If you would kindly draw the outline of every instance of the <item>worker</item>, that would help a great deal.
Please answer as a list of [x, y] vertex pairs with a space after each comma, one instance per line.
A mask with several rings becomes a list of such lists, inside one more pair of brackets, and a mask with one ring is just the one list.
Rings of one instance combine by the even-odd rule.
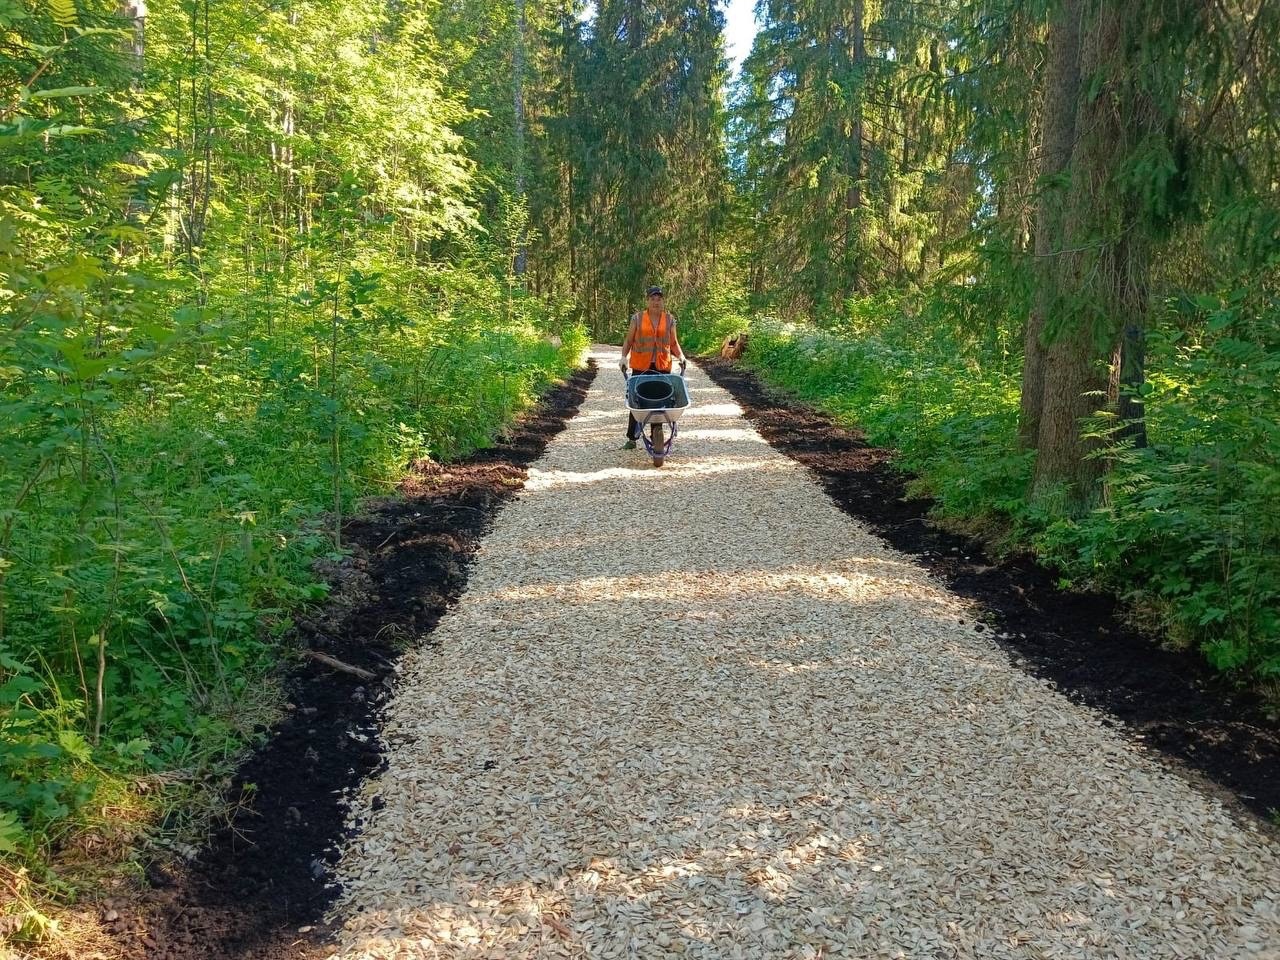
[[[664, 290], [659, 286], [650, 286], [646, 292], [647, 308], [642, 311], [638, 311], [631, 317], [628, 331], [622, 345], [619, 366], [625, 376], [629, 364], [632, 375], [651, 372], [671, 373], [673, 355], [679, 361], [681, 376], [687, 370], [687, 361], [677, 338], [675, 317], [664, 309]], [[624, 449], [635, 449], [640, 429], [635, 417], [629, 413]]]

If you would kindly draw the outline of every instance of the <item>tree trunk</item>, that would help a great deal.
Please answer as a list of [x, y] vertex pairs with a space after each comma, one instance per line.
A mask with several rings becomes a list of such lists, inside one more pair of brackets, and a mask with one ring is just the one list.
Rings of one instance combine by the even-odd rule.
[[1062, 502], [1057, 505], [1065, 512], [1073, 512], [1092, 503], [1097, 485], [1104, 471], [1103, 461], [1091, 456], [1099, 447], [1099, 442], [1081, 436], [1081, 420], [1096, 413], [1102, 404], [1107, 385], [1104, 363], [1099, 358], [1093, 331], [1088, 324], [1078, 324], [1055, 339], [1044, 352], [1043, 364], [1044, 386], [1033, 487], [1034, 496], [1041, 499], [1061, 492]]
[[[513, 52], [513, 95], [515, 188], [517, 203], [526, 204], [525, 165], [525, 107], [523, 86], [525, 65], [525, 37], [526, 29], [525, 0], [515, 0], [515, 27], [516, 33]], [[515, 276], [523, 276], [527, 269], [528, 256], [527, 239], [527, 228], [521, 222], [514, 263]]]
[[1063, 211], [1063, 188], [1048, 182], [1062, 174], [1068, 167], [1076, 137], [1076, 117], [1080, 83], [1080, 56], [1082, 0], [1062, 0], [1050, 24], [1047, 75], [1043, 105], [1040, 177], [1041, 181], [1036, 214], [1034, 271], [1036, 279], [1034, 302], [1024, 333], [1024, 361], [1019, 428], [1019, 445], [1026, 450], [1038, 448], [1044, 400], [1046, 349], [1044, 343], [1046, 321], [1057, 296], [1060, 265], [1056, 251], [1062, 249]]
[[642, 12], [643, 4], [642, 0], [629, 0], [626, 15], [626, 35], [628, 44], [632, 50], [639, 50], [642, 45]]
[[141, 89], [145, 52], [145, 22], [148, 15], [148, 10], [145, 0], [123, 0], [120, 6], [120, 16], [133, 24], [132, 35], [126, 45], [131, 61], [131, 71], [134, 75], [134, 89]]
[[1130, 25], [1145, 23], [1141, 2], [1121, 4], [1099, 3], [1091, 7], [1081, 45], [1081, 75], [1089, 78], [1094, 94], [1081, 100], [1076, 123], [1077, 139], [1072, 155], [1070, 188], [1064, 201], [1064, 252], [1057, 257], [1063, 268], [1056, 272], [1060, 288], [1070, 294], [1055, 301], [1060, 332], [1047, 349], [1033, 496], [1041, 497], [1065, 485], [1068, 512], [1087, 509], [1097, 501], [1106, 462], [1093, 455], [1103, 441], [1085, 436], [1082, 421], [1107, 406], [1108, 388], [1107, 363], [1119, 354], [1117, 380], [1136, 380], [1141, 363], [1139, 348], [1146, 316], [1152, 237], [1140, 213], [1142, 200], [1131, 185], [1116, 180], [1116, 171], [1160, 129], [1157, 109], [1144, 85], [1147, 78], [1129, 59], [1140, 49], [1128, 32]]
[[865, 83], [864, 69], [866, 61], [864, 28], [865, 12], [865, 0], [852, 0], [852, 45], [851, 54], [853, 69], [858, 72], [858, 86], [855, 113], [851, 127], [849, 169], [850, 180], [846, 200], [846, 249], [847, 289], [857, 293], [865, 287], [861, 273], [861, 224], [864, 128], [863, 123], [863, 110]]
[[[145, 49], [145, 25], [148, 12], [145, 0], [122, 0], [119, 9], [119, 16], [132, 23], [132, 33], [124, 46], [129, 63], [131, 78], [130, 87], [136, 93], [144, 90]], [[146, 208], [145, 194], [134, 187], [124, 205], [124, 216], [126, 221], [136, 223], [141, 219]], [[125, 155], [125, 161], [136, 166], [143, 166], [143, 159], [137, 152], [131, 151]], [[133, 249], [130, 243], [122, 240], [119, 245], [122, 255]]]
[[1145, 342], [1145, 329], [1137, 319], [1125, 324], [1114, 352], [1109, 389], [1109, 399], [1113, 409], [1122, 424], [1116, 435], [1117, 440], [1131, 442], [1136, 448], [1145, 448], [1147, 444], [1144, 404], [1140, 392], [1144, 382]]

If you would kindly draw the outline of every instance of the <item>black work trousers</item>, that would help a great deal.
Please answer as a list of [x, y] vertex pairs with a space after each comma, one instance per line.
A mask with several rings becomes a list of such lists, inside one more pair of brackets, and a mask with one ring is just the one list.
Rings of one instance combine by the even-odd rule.
[[[640, 437], [641, 429], [639, 424], [629, 411], [626, 435], [628, 440], [638, 440]], [[656, 366], [652, 366], [647, 370], [643, 371], [632, 368], [630, 376], [645, 373], [659, 373]]]

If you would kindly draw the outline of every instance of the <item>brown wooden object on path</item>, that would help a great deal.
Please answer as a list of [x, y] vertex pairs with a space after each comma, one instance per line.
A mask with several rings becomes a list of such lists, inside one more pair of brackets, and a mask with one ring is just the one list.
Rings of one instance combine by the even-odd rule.
[[747, 332], [739, 332], [733, 334], [726, 338], [720, 352], [720, 358], [728, 360], [736, 360], [740, 358], [746, 347], [748, 336]]

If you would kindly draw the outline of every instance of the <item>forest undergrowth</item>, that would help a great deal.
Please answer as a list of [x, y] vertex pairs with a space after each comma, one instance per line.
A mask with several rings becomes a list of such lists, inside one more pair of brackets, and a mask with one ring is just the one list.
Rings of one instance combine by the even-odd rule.
[[280, 707], [276, 679], [292, 654], [287, 639], [297, 611], [325, 600], [328, 587], [318, 570], [342, 555], [342, 523], [367, 495], [391, 493], [412, 460], [457, 458], [491, 442], [545, 389], [578, 365], [587, 337], [563, 299], [530, 296], [513, 272], [524, 209], [480, 170], [454, 129], [477, 114], [443, 84], [439, 38], [416, 6], [391, 18], [382, 3], [270, 5], [248, 22], [236, 5], [0, 2], [0, 76], [6, 92], [0, 116], [0, 538], [0, 939], [39, 940], [50, 928], [43, 905], [73, 900], [82, 881], [104, 870], [143, 871], [136, 843], [176, 841], [169, 826], [210, 805], [237, 759], [266, 731]]

